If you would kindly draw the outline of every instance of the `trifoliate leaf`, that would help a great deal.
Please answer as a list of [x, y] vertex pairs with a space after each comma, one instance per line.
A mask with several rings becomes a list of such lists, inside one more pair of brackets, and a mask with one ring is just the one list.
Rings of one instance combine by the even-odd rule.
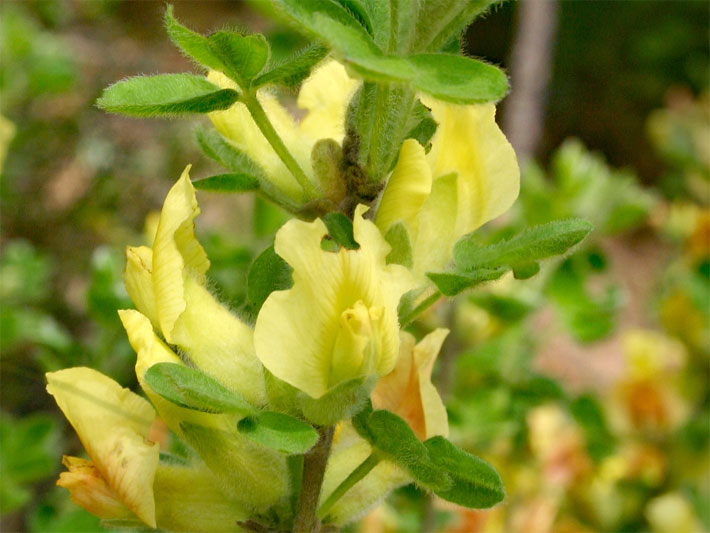
[[248, 174], [240, 173], [226, 173], [196, 180], [192, 182], [196, 189], [214, 192], [237, 193], [255, 191], [259, 189], [259, 182], [257, 178]]
[[452, 484], [443, 490], [435, 488], [431, 489], [440, 497], [448, 501], [471, 508], [488, 508], [503, 500], [505, 496], [503, 484], [499, 475], [493, 467], [481, 459], [468, 453], [454, 445], [446, 439], [440, 436], [436, 436], [425, 441], [424, 445], [431, 459], [440, 471], [445, 472], [452, 479]]
[[183, 73], [133, 77], [118, 82], [105, 89], [96, 103], [102, 109], [109, 112], [139, 117], [181, 115], [195, 113], [205, 113], [229, 108], [239, 98], [239, 93], [232, 89], [221, 89], [200, 76]]
[[249, 414], [254, 412], [255, 408], [249, 404], [246, 400], [235, 392], [231, 391], [209, 376], [196, 369], [181, 364], [169, 363], [155, 363], [146, 372], [144, 378], [152, 390], [164, 398], [182, 407], [195, 410], [212, 413], [232, 413]]
[[307, 423], [296, 418], [278, 412], [262, 412], [257, 415], [244, 418], [238, 424], [238, 429], [241, 434], [254, 441], [285, 454], [304, 454], [317, 443], [319, 436], [316, 430]]

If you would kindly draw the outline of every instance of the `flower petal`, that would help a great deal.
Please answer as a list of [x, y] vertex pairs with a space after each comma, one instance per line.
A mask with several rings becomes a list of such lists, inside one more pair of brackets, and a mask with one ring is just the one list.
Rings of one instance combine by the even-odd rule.
[[153, 482], [159, 458], [159, 445], [146, 439], [156, 413], [147, 401], [104, 375], [90, 368], [78, 367], [47, 373], [47, 389], [76, 431], [89, 456], [102, 476], [126, 506], [151, 527], [155, 527], [155, 505], [153, 493]]
[[[371, 366], [378, 375], [386, 374], [394, 367], [398, 349], [397, 305], [402, 294], [412, 287], [411, 274], [402, 266], [384, 264], [389, 247], [373, 223], [362, 218], [365, 207], [359, 205], [355, 212], [354, 237], [361, 247], [356, 250], [341, 249], [336, 253], [323, 251], [320, 243], [328, 231], [320, 218], [310, 223], [292, 219], [278, 231], [275, 243], [275, 251], [292, 266], [294, 285], [290, 290], [273, 292], [264, 303], [257, 319], [254, 336], [257, 357], [274, 375], [317, 399], [346, 377], [339, 369], [333, 369], [336, 343], [343, 321], [357, 318], [361, 326], [365, 317], [355, 309], [359, 301], [368, 311], [367, 327], [372, 341], [371, 355], [348, 370], [349, 379], [369, 375]], [[355, 338], [347, 342], [343, 338], [338, 346], [353, 349]]]
[[459, 105], [442, 102], [423, 95], [422, 101], [431, 111], [439, 126], [432, 140], [432, 147], [428, 157], [435, 179], [453, 172], [458, 173], [458, 200], [459, 210], [455, 230], [455, 239], [470, 232], [506, 211], [518, 196], [520, 174], [516, 154], [495, 121], [495, 106], [491, 103], [475, 105]]
[[152, 271], [153, 253], [151, 249], [145, 246], [139, 247], [127, 247], [126, 251], [127, 261], [124, 276], [124, 283], [129, 296], [138, 310], [149, 318], [154, 327], [159, 327], [159, 324], [152, 278]]
[[379, 204], [375, 222], [384, 235], [391, 225], [399, 221], [403, 221], [409, 233], [410, 241], [415, 242], [418, 226], [418, 214], [423, 204], [431, 192], [432, 182], [432, 176], [424, 149], [415, 139], [406, 139], [402, 145], [396, 165], [389, 179]]
[[450, 330], [443, 328], [437, 328], [422, 339], [416, 346], [413, 353], [416, 367], [418, 371], [418, 380], [419, 392], [425, 426], [425, 438], [430, 438], [437, 435], [448, 436], [449, 432], [447, 411], [437, 390], [431, 381], [431, 377], [434, 363], [440, 351], [442, 345]]
[[330, 138], [340, 143], [345, 135], [345, 128], [346, 114], [349, 103], [359, 84], [357, 80], [350, 78], [347, 74], [344, 66], [333, 59], [325, 62], [314, 71], [303, 83], [299, 92], [297, 103], [298, 107], [308, 112], [299, 125], [299, 131], [314, 143], [317, 139]]

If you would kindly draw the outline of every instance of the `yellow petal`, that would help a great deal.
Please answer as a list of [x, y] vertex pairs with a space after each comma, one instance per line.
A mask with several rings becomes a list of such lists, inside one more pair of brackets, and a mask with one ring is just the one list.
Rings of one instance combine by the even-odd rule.
[[68, 489], [72, 501], [96, 516], [106, 519], [129, 519], [134, 517], [133, 513], [126, 507], [117, 494], [107, 483], [98, 469], [91, 461], [76, 457], [64, 456], [63, 463], [69, 470], [61, 473], [57, 482], [58, 486]]
[[[261, 132], [243, 103], [237, 102], [226, 110], [213, 112], [208, 115], [216, 128], [227, 140], [257, 163], [272, 182], [292, 198], [300, 199], [304, 196], [300, 186]], [[272, 124], [286, 146], [304, 171], [310, 176], [310, 161], [311, 143], [300, 134], [294, 120], [273, 95], [264, 90], [259, 90], [257, 97]], [[207, 77], [211, 82], [222, 88], [236, 88], [235, 83], [220, 72], [210, 71]]]
[[432, 176], [424, 149], [415, 139], [406, 139], [402, 145], [397, 162], [384, 191], [376, 215], [376, 224], [384, 235], [390, 226], [399, 221], [404, 222], [412, 242], [416, 240], [418, 225], [418, 215], [423, 204], [430, 194], [432, 185]]
[[300, 133], [313, 141], [324, 138], [331, 138], [341, 143], [345, 133], [346, 112], [350, 101], [360, 82], [349, 77], [343, 65], [334, 60], [328, 60], [316, 69], [303, 83], [299, 92], [297, 103], [298, 107], [307, 111], [299, 126]]
[[[275, 243], [275, 251], [293, 267], [294, 287], [285, 291], [275, 291], [267, 298], [257, 318], [254, 339], [257, 356], [274, 375], [315, 398], [319, 398], [338, 382], [372, 374], [384, 375], [394, 367], [398, 350], [397, 306], [401, 295], [412, 287], [412, 278], [408, 271], [399, 265], [385, 265], [385, 258], [390, 248], [372, 222], [363, 219], [364, 206], [357, 206], [354, 222], [354, 237], [361, 247], [357, 250], [340, 249], [337, 253], [322, 251], [320, 243], [328, 231], [320, 218], [310, 223], [292, 219], [278, 231]], [[353, 330], [367, 338], [359, 358], [352, 356], [357, 339], [340, 330], [356, 323]], [[342, 361], [342, 352], [333, 350], [339, 338], [338, 349], [346, 347], [351, 359]], [[339, 368], [333, 368], [337, 354]]]
[[266, 397], [262, 368], [254, 353], [251, 329], [215, 300], [205, 287], [205, 274], [210, 264], [194, 233], [194, 219], [200, 212], [193, 188], [186, 171], [168, 194], [161, 215], [154, 246], [153, 259], [153, 286], [155, 291], [157, 312], [162, 332], [168, 342], [179, 346], [195, 365], [228, 387], [238, 392], [255, 405], [264, 404]]
[[454, 173], [434, 180], [430, 196], [426, 200], [423, 205], [419, 217], [419, 228], [414, 246], [413, 261], [413, 270], [418, 279], [423, 280], [426, 272], [442, 270], [450, 258], [453, 246], [456, 240], [455, 229], [459, 209], [458, 194], [458, 176]]
[[459, 210], [455, 228], [455, 239], [470, 232], [506, 211], [516, 199], [519, 191], [519, 169], [514, 151], [495, 121], [495, 107], [492, 103], [473, 105], [459, 105], [442, 102], [422, 95], [421, 100], [431, 111], [439, 126], [432, 140], [432, 148], [428, 155], [434, 179], [455, 172], [459, 174], [458, 187], [458, 200]]
[[213, 415], [180, 407], [163, 398], [152, 390], [145, 381], [145, 374], [150, 367], [158, 363], [184, 364], [180, 358], [162, 341], [155, 334], [149, 320], [139, 312], [134, 310], [119, 310], [119, 315], [128, 336], [130, 343], [137, 355], [135, 369], [137, 378], [139, 383], [157, 410], [161, 418], [177, 436], [182, 436], [181, 423], [185, 421], [205, 425], [215, 424], [217, 415]]
[[418, 383], [425, 426], [425, 438], [430, 438], [437, 435], [448, 436], [449, 431], [447, 413], [441, 397], [431, 381], [431, 377], [434, 363], [440, 351], [441, 347], [449, 332], [446, 328], [437, 328], [422, 339], [416, 346], [414, 350], [414, 359], [418, 374]]
[[412, 368], [414, 361], [412, 356], [416, 342], [415, 337], [411, 334], [401, 330], [399, 353], [395, 368], [388, 374], [382, 377], [377, 383], [375, 388], [372, 393], [371, 397], [374, 409], [386, 409], [393, 412], [397, 412], [405, 398], [407, 389], [410, 384], [413, 369]]
[[169, 465], [160, 465], [156, 473], [154, 488], [156, 499], [156, 517], [157, 527], [165, 531], [207, 533], [234, 530], [237, 522], [248, 519], [250, 514], [244, 506], [228, 498], [218, 487], [218, 483], [214, 475], [204, 467]]
[[176, 322], [173, 332], [174, 342], [183, 350], [193, 364], [222, 383], [227, 387], [243, 395], [245, 399], [256, 406], [266, 405], [266, 394], [262, 366], [255, 354], [253, 342], [253, 330], [242, 322], [212, 296], [207, 289], [191, 278], [187, 278], [185, 284], [186, 309]]
[[159, 327], [155, 296], [152, 278], [152, 259], [153, 253], [151, 249], [142, 245], [141, 247], [127, 247], [126, 253], [127, 261], [124, 276], [124, 283], [129, 296], [138, 310], [149, 318], [154, 327]]
[[156, 414], [148, 402], [128, 389], [123, 388], [113, 380], [90, 368], [78, 367], [47, 374], [47, 389], [76, 431], [89, 456], [102, 476], [126, 506], [148, 525], [155, 528], [155, 504], [153, 494], [153, 482], [159, 458], [159, 445], [147, 440], [148, 432]]
[[155, 292], [157, 312], [161, 330], [168, 342], [173, 343], [172, 333], [175, 323], [186, 307], [184, 291], [184, 276], [191, 276], [203, 283], [209, 266], [209, 261], [204, 250], [196, 239], [194, 232], [194, 219], [200, 213], [193, 186], [189, 180], [189, 165], [174, 186], [170, 189], [163, 206], [156, 234], [153, 252], [153, 284]]

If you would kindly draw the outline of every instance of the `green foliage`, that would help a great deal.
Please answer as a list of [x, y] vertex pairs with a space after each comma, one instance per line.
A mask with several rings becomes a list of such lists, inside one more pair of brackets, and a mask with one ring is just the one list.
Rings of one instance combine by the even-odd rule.
[[435, 491], [445, 491], [451, 487], [451, 478], [437, 466], [429, 455], [425, 446], [417, 437], [409, 426], [402, 418], [386, 410], [377, 410], [373, 411], [369, 408], [364, 410], [353, 419], [353, 425], [360, 435], [370, 443], [374, 450], [384, 458], [390, 460], [408, 472], [417, 483]]
[[31, 415], [19, 420], [15, 420], [3, 413], [0, 417], [0, 514], [4, 515], [25, 505], [31, 499], [31, 492], [26, 485], [44, 478], [56, 472], [59, 455], [58, 445], [59, 437], [59, 428], [54, 419], [48, 415], [38, 414]]
[[331, 212], [323, 216], [322, 219], [328, 230], [329, 236], [338, 247], [343, 247], [350, 250], [360, 249], [360, 245], [355, 241], [353, 231], [353, 225], [351, 220], [341, 213], [335, 212]]
[[226, 413], [253, 414], [256, 410], [239, 394], [226, 388], [214, 379], [196, 369], [181, 364], [167, 363], [156, 363], [147, 370], [144, 377], [147, 384], [158, 394], [164, 398], [182, 407], [210, 413]]
[[128, 115], [137, 117], [168, 116], [196, 113], [206, 113], [211, 111], [227, 109], [239, 98], [239, 93], [232, 89], [221, 89], [200, 76], [182, 73], [180, 74], [164, 74], [153, 76], [139, 76], [120, 81], [106, 88], [96, 103], [101, 108], [108, 112]]
[[105, 530], [101, 524], [101, 519], [91, 514], [71, 501], [66, 490], [57, 487], [40, 501], [38, 506], [32, 510], [28, 518], [28, 531], [35, 533], [94, 533]]
[[310, 425], [296, 418], [281, 413], [265, 411], [242, 419], [238, 424], [238, 429], [241, 434], [256, 442], [285, 454], [303, 454], [316, 444], [319, 438], [318, 432]]
[[263, 251], [254, 261], [249, 271], [247, 285], [247, 295], [251, 308], [252, 312], [256, 315], [266, 299], [272, 291], [289, 289], [293, 283], [291, 275], [292, 269], [275, 251], [273, 245]]
[[489, 245], [481, 245], [471, 236], [464, 237], [455, 244], [453, 253], [456, 266], [454, 272], [434, 273], [427, 273], [428, 277], [435, 283], [441, 292], [447, 295], [454, 295], [469, 287], [500, 277], [507, 270], [511, 268], [519, 279], [525, 279], [537, 273], [539, 269], [535, 262], [563, 253], [583, 240], [592, 231], [592, 225], [585, 220], [572, 219], [552, 222], [526, 230], [515, 237]]
[[327, 55], [328, 49], [319, 45], [311, 45], [301, 50], [299, 50], [274, 65], [270, 65], [266, 72], [263, 73], [253, 80], [252, 87], [255, 88], [271, 84], [276, 84], [288, 87], [295, 87], [308, 77], [317, 64]]
[[215, 130], [206, 130], [200, 127], [196, 129], [195, 135], [199, 146], [206, 155], [218, 163], [231, 170], [237, 173], [241, 173], [256, 177], [261, 182], [264, 178], [263, 170], [258, 165], [245, 154], [227, 141]]
[[504, 499], [505, 493], [502, 480], [496, 470], [483, 460], [460, 449], [443, 437], [435, 436], [425, 441], [424, 445], [435, 465], [448, 474], [452, 481], [451, 486], [443, 490], [433, 490], [440, 497], [448, 501], [470, 508], [488, 508], [498, 503]]
[[268, 44], [262, 35], [241, 35], [235, 32], [219, 31], [210, 35], [207, 39], [209, 51], [222, 63], [224, 73], [238, 83], [241, 88], [245, 90], [250, 87], [252, 81], [263, 69], [269, 59], [269, 49]]
[[224, 68], [221, 62], [210, 50], [207, 38], [191, 30], [178, 22], [173, 15], [173, 6], [168, 4], [165, 12], [164, 21], [167, 32], [172, 42], [188, 57], [192, 59], [199, 65], [203, 65], [216, 70], [221, 70]]
[[259, 190], [259, 180], [249, 174], [239, 173], [225, 173], [195, 180], [193, 182], [194, 187], [199, 190], [214, 192], [231, 193], [253, 192]]

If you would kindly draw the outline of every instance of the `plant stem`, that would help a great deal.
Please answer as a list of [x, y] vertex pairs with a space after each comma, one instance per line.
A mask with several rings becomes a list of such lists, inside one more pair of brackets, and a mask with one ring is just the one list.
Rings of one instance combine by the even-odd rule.
[[334, 426], [319, 428], [320, 438], [318, 442], [304, 457], [303, 472], [301, 484], [301, 489], [298, 500], [297, 511], [292, 530], [299, 533], [314, 533], [318, 531], [320, 526], [317, 513], [318, 504], [327, 462], [332, 442]]
[[348, 476], [335, 490], [321, 506], [318, 511], [319, 518], [323, 519], [327, 514], [335, 503], [351, 488], [359, 481], [365, 477], [381, 460], [375, 454], [371, 454], [352, 472]]
[[310, 199], [317, 198], [319, 194], [315, 186], [308, 178], [297, 162], [289, 151], [276, 131], [257, 98], [255, 94], [251, 93], [245, 93], [242, 99], [259, 129], [282, 161], [300, 185], [305, 193]]
[[428, 297], [423, 301], [414, 309], [408, 314], [402, 317], [400, 327], [403, 328], [411, 322], [420, 314], [427, 309], [441, 298], [442, 294], [437, 290]]

